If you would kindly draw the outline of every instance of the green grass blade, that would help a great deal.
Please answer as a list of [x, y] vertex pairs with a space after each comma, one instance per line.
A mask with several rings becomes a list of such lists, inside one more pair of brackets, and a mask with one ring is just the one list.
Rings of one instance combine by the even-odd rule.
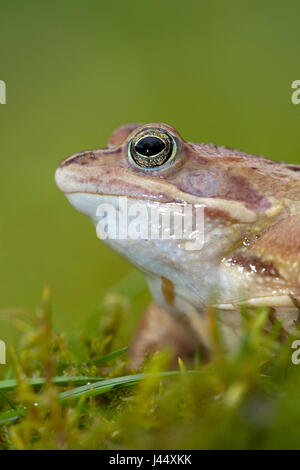
[[[109, 379], [105, 379], [99, 380], [99, 378], [83, 377], [56, 377], [52, 380], [56, 383], [65, 384], [73, 381], [71, 379], [94, 381], [93, 385], [90, 384], [82, 386], [60, 393], [59, 397], [62, 402], [75, 397], [77, 399], [83, 396], [87, 397], [94, 396], [110, 392], [117, 389], [133, 386], [151, 374], [141, 373], [141, 374], [137, 374]], [[0, 424], [8, 423], [25, 415], [26, 411], [26, 407], [23, 407], [11, 410], [0, 413]], [[168, 371], [166, 372], [162, 372], [154, 375], [160, 378], [164, 378], [181, 375], [182, 371]], [[40, 385], [45, 383], [45, 379], [39, 378], [30, 380], [31, 385]], [[201, 374], [201, 371], [190, 370], [185, 373], [189, 374]], [[1, 381], [5, 383], [9, 381]]]
[[0, 413], [0, 425], [17, 419], [25, 415], [27, 410], [26, 407], [21, 407], [19, 408], [18, 408], [10, 410]]
[[[79, 398], [84, 395], [86, 397], [94, 396], [102, 394], [118, 389], [125, 387], [129, 387], [135, 385], [142, 380], [150, 374], [140, 373], [142, 374], [137, 374], [126, 376], [103, 380], [99, 382], [94, 383], [91, 385], [86, 385], [69, 390], [60, 394], [60, 399], [65, 400], [71, 398]], [[158, 374], [158, 378], [162, 378], [181, 375], [181, 371], [168, 371], [166, 372], [162, 372]], [[201, 371], [187, 371], [187, 373], [192, 373], [199, 374]]]
[[4, 392], [3, 394], [3, 391], [0, 391], [0, 395], [9, 405], [12, 409], [16, 409], [17, 408], [14, 404], [7, 396]]
[[99, 358], [92, 361], [91, 362], [92, 364], [99, 365], [103, 363], [107, 362], [120, 356], [126, 352], [127, 352], [128, 348], [129, 347], [125, 347], [118, 350], [114, 351]]
[[60, 394], [60, 398], [63, 400], [70, 398], [79, 398], [84, 395], [87, 397], [101, 394], [106, 393], [115, 389], [134, 385], [145, 377], [145, 374], [136, 374], [133, 375], [115, 378], [109, 379], [94, 383], [91, 385], [86, 385], [79, 387], [73, 389]]
[[[90, 382], [98, 382], [105, 379], [101, 377], [97, 377], [75, 376], [62, 376], [58, 377], [54, 377], [52, 380], [53, 383], [59, 385], [63, 385], [61, 386], [67, 385], [71, 383], [79, 385], [87, 384], [85, 383]], [[0, 390], [7, 390], [15, 388], [17, 385], [17, 379], [8, 379], [6, 380], [0, 381]], [[28, 384], [32, 386], [42, 386], [45, 382], [45, 378], [33, 378], [27, 380]]]

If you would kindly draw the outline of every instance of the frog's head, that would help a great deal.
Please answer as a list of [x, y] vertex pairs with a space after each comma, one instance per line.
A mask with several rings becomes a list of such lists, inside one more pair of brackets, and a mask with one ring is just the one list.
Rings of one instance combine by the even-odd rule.
[[[117, 203], [121, 197], [127, 196], [128, 204], [142, 203], [149, 206], [149, 201], [153, 202], [158, 211], [164, 211], [167, 203], [202, 205], [204, 209], [204, 248], [195, 253], [186, 251], [177, 240], [152, 239], [134, 240], [130, 239], [106, 240], [108, 244], [150, 275], [164, 277], [172, 281], [177, 289], [181, 289], [185, 298], [204, 299], [213, 285], [223, 286], [223, 298], [230, 299], [231, 289], [237, 289], [237, 280], [241, 280], [243, 289], [248, 282], [244, 250], [247, 250], [247, 266], [258, 265], [258, 267], [282, 257], [278, 249], [264, 259], [262, 251], [254, 251], [255, 241], [274, 222], [285, 215], [299, 213], [300, 175], [298, 166], [280, 163], [224, 147], [186, 142], [173, 127], [162, 123], [152, 123], [147, 125], [131, 124], [122, 127], [113, 133], [106, 148], [77, 153], [64, 160], [56, 170], [56, 182], [72, 204], [78, 211], [88, 215], [98, 224], [99, 216], [97, 209], [109, 202], [118, 212]], [[239, 265], [227, 269], [224, 262], [233, 259]], [[253, 290], [259, 292], [263, 284], [259, 278], [258, 287]], [[250, 249], [253, 244], [253, 252], [250, 257]], [[219, 269], [215, 266], [225, 266]], [[229, 276], [233, 279], [230, 283]]]
[[[87, 211], [84, 205], [88, 198], [83, 199], [80, 195], [126, 196], [140, 200], [145, 199], [161, 202], [195, 203], [204, 204], [207, 216], [218, 217], [237, 223], [252, 223], [266, 214], [270, 216], [274, 211], [274, 203], [277, 198], [279, 188], [274, 188], [273, 167], [277, 168], [278, 164], [260, 157], [251, 156], [235, 150], [208, 144], [198, 144], [184, 141], [174, 127], [161, 123], [152, 123], [147, 125], [129, 124], [121, 127], [113, 133], [106, 148], [81, 152], [70, 156], [61, 163], [56, 172], [56, 181], [59, 187], [68, 197], [70, 201], [77, 209], [90, 215], [90, 205]], [[281, 189], [285, 182], [281, 179]]]

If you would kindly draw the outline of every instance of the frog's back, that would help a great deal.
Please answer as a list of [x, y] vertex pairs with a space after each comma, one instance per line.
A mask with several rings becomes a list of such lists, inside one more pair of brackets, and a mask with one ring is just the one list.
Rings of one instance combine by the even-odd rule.
[[[212, 144], [189, 142], [188, 144], [195, 154], [199, 156], [199, 162], [197, 166], [201, 169], [208, 169], [218, 175], [220, 180], [226, 181], [229, 176], [231, 187], [230, 195], [234, 198], [234, 194], [237, 193], [237, 201], [243, 191], [243, 186], [250, 185], [258, 191], [262, 195], [276, 199], [283, 199], [295, 201], [300, 201], [300, 165], [287, 163], [283, 161], [274, 161], [261, 155], [250, 154], [237, 149]], [[231, 174], [234, 178], [230, 178]], [[223, 194], [224, 198], [227, 195]]]

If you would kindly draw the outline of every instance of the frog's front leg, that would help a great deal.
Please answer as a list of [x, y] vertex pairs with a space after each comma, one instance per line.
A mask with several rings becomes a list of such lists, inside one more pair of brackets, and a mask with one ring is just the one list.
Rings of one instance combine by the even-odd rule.
[[152, 354], [158, 350], [167, 350], [173, 357], [172, 365], [176, 366], [178, 357], [188, 361], [189, 359], [193, 358], [196, 351], [201, 345], [201, 350], [205, 356], [206, 352], [200, 342], [198, 337], [192, 328], [189, 321], [184, 315], [174, 314], [153, 301], [146, 310], [142, 318], [135, 334], [129, 350], [130, 362], [130, 366], [134, 368], [138, 368], [147, 354]]

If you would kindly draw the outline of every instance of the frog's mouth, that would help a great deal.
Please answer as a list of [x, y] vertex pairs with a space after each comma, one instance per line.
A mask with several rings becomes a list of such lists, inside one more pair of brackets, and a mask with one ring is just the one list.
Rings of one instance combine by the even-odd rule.
[[101, 193], [83, 192], [76, 191], [72, 192], [65, 192], [66, 196], [72, 205], [80, 212], [86, 214], [85, 210], [79, 209], [87, 204], [88, 210], [96, 204], [98, 205], [102, 203], [104, 198], [124, 198], [133, 199], [137, 201], [149, 201], [156, 202], [160, 204], [168, 204], [172, 203], [179, 204], [185, 204], [200, 205], [204, 207], [206, 216], [213, 219], [221, 219], [240, 224], [251, 224], [257, 221], [257, 214], [254, 212], [246, 208], [239, 202], [225, 200], [217, 198], [205, 198], [199, 197], [195, 200], [185, 196], [185, 193], [178, 194], [178, 198], [174, 199], [168, 198], [163, 195], [151, 194], [136, 195], [117, 193]]
[[205, 207], [206, 215], [212, 218], [218, 218], [236, 223], [246, 224], [255, 222], [260, 215], [256, 212], [248, 208], [241, 201], [231, 200], [214, 197], [199, 197], [184, 191], [165, 180], [157, 178], [147, 178], [146, 185], [144, 175], [133, 174], [125, 168], [120, 167], [113, 169], [106, 165], [100, 165], [97, 169], [79, 165], [72, 164], [73, 159], [69, 165], [63, 162], [56, 171], [55, 178], [57, 186], [69, 197], [70, 194], [89, 194], [92, 196], [107, 196], [135, 198], [141, 200], [150, 200], [162, 203], [199, 204]]

